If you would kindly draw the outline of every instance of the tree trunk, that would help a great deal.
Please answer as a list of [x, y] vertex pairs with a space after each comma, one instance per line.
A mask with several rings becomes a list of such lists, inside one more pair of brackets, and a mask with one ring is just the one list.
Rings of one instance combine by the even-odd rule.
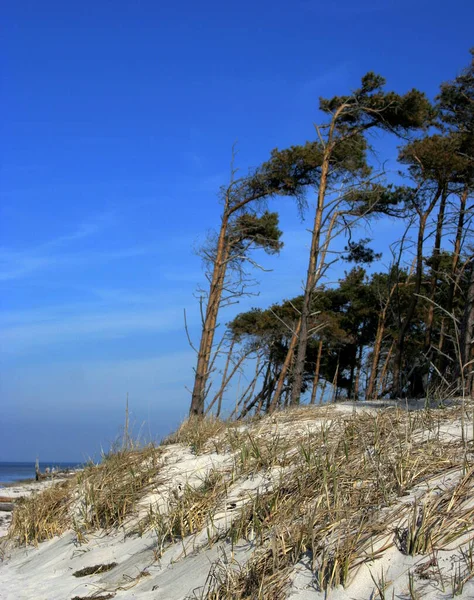
[[[257, 382], [263, 368], [260, 364], [262, 356], [258, 356], [254, 377], [251, 381], [246, 389], [243, 393], [239, 402], [239, 406], [241, 403], [243, 406], [242, 411], [245, 410], [248, 405], [251, 401]], [[231, 417], [236, 412], [235, 410]]]
[[366, 399], [368, 400], [373, 399], [374, 392], [377, 388], [377, 379], [381, 348], [385, 329], [385, 309], [380, 316], [378, 322], [372, 357], [372, 362], [370, 375], [366, 393]]
[[277, 383], [278, 378], [277, 377], [278, 373], [276, 369], [275, 372], [271, 378], [265, 396], [259, 404], [260, 408], [263, 405], [263, 401], [266, 400], [266, 405], [264, 410], [265, 414], [271, 413], [270, 412], [272, 397], [274, 391]]
[[[460, 205], [454, 245], [453, 258], [451, 268], [451, 279], [448, 292], [448, 297], [446, 303], [446, 310], [450, 315], [452, 312], [456, 287], [456, 276], [458, 269], [463, 234], [467, 200], [469, 192], [467, 187], [460, 197]], [[444, 315], [442, 319], [440, 337], [438, 345], [440, 359], [439, 362], [439, 371], [444, 372], [446, 364], [446, 360], [443, 353], [445, 339], [446, 319]]]
[[356, 370], [356, 374], [354, 386], [353, 396], [354, 400], [358, 400], [359, 398], [359, 394], [360, 376], [362, 364], [363, 347], [362, 344], [359, 348]]
[[[261, 390], [254, 401], [252, 401], [252, 408], [257, 404], [255, 411], [255, 415], [259, 414], [266, 398], [268, 402], [268, 391], [272, 389], [271, 384], [273, 380], [274, 383], [274, 378], [271, 378], [272, 368], [272, 362], [270, 357], [268, 363], [267, 370], [266, 370], [263, 383]], [[251, 410], [246, 407], [246, 411]]]
[[333, 381], [333, 388], [332, 392], [331, 403], [335, 403], [338, 397], [338, 383], [339, 363], [339, 357], [338, 359], [334, 376]]
[[366, 400], [373, 399], [374, 393], [375, 391], [375, 399], [377, 396], [377, 383], [381, 349], [385, 330], [386, 318], [387, 312], [391, 302], [392, 297], [395, 291], [398, 290], [398, 284], [394, 283], [391, 288], [387, 299], [379, 316], [375, 340], [374, 345], [370, 375], [366, 393]]
[[331, 145], [328, 145], [325, 150], [322, 164], [317, 206], [315, 215], [314, 222], [308, 268], [303, 301], [300, 318], [301, 323], [295, 363], [293, 371], [293, 380], [291, 398], [291, 404], [298, 404], [301, 393], [308, 338], [308, 321], [310, 314], [312, 297], [316, 284], [316, 269], [319, 256], [320, 245], [321, 229], [329, 168], [329, 164], [331, 153]]
[[310, 403], [313, 404], [315, 403], [317, 390], [319, 379], [320, 367], [322, 351], [323, 342], [321, 339], [318, 346], [317, 362], [316, 360], [315, 372], [314, 376]]
[[[471, 396], [474, 379], [473, 372], [474, 366], [473, 362], [474, 324], [474, 265], [471, 265], [471, 272], [468, 287], [465, 307], [460, 329], [460, 355], [461, 363], [459, 367], [461, 379], [463, 386], [463, 393]], [[471, 259], [474, 260], [474, 255]]]
[[432, 272], [430, 284], [428, 315], [427, 314], [425, 341], [425, 352], [429, 352], [431, 347], [433, 331], [433, 326], [435, 310], [434, 300], [436, 292], [438, 277], [438, 273], [440, 261], [440, 254], [445, 211], [447, 198], [447, 190], [443, 190], [441, 198], [437, 221], [435, 239], [432, 260]]
[[220, 303], [222, 296], [222, 292], [229, 249], [226, 238], [229, 217], [225, 209], [222, 221], [217, 246], [213, 272], [203, 325], [200, 343], [190, 410], [190, 416], [203, 416], [204, 412], [204, 408], [206, 387], [209, 375], [209, 366]]
[[381, 372], [380, 379], [380, 391], [377, 397], [381, 397], [385, 395], [387, 386], [386, 381], [389, 363], [390, 363], [390, 359], [392, 355], [395, 342], [393, 342], [390, 347]]
[[216, 401], [218, 404], [216, 412], [216, 417], [219, 417], [221, 409], [222, 401], [224, 392], [229, 382], [227, 378], [227, 374], [232, 355], [232, 352], [236, 341], [233, 340], [228, 351], [227, 357], [224, 369], [220, 388], [214, 398], [210, 403], [206, 409], [205, 412], [206, 415], [211, 411]]
[[434, 208], [441, 195], [442, 190], [439, 187], [436, 193], [425, 212], [419, 212], [419, 224], [417, 240], [415, 279], [415, 284], [412, 299], [408, 308], [405, 318], [401, 324], [396, 347], [393, 375], [393, 397], [400, 397], [403, 389], [402, 378], [402, 367], [405, 338], [419, 300], [418, 295], [421, 288], [423, 272], [423, 252], [424, 238], [427, 220], [430, 214]]
[[301, 317], [297, 322], [289, 346], [279, 377], [273, 399], [272, 400], [269, 406], [269, 411], [270, 413], [274, 411], [278, 404], [282, 393], [285, 380], [291, 364], [298, 339], [302, 322]]

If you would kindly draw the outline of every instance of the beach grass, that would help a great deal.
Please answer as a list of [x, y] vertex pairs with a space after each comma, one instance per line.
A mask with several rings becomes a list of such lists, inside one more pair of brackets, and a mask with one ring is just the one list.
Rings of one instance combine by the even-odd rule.
[[[411, 411], [397, 407], [358, 411], [347, 407], [300, 407], [261, 419], [235, 424], [211, 418], [188, 420], [160, 446], [121, 450], [107, 454], [99, 465], [90, 465], [70, 479], [17, 503], [9, 537], [24, 545], [36, 544], [73, 528], [79, 543], [86, 543], [89, 532], [110, 531], [130, 521], [132, 534], [152, 532], [157, 562], [174, 543], [186, 550], [188, 541], [199, 538], [198, 549], [222, 543], [232, 550], [229, 557], [223, 548], [221, 557], [211, 564], [206, 584], [193, 592], [193, 597], [218, 600], [283, 599], [288, 594], [296, 568], [305, 560], [311, 573], [313, 588], [323, 594], [338, 586], [349, 587], [364, 565], [375, 564], [390, 548], [408, 557], [428, 557], [430, 568], [407, 573], [407, 589], [412, 598], [420, 595], [419, 583], [425, 576], [454, 595], [461, 594], [474, 573], [474, 449], [471, 419], [461, 417], [460, 411], [472, 411], [471, 403]], [[448, 577], [435, 567], [438, 553], [449, 549], [459, 554], [456, 568]], [[166, 465], [171, 459], [185, 461], [191, 478], [176, 486]], [[375, 597], [391, 597], [387, 591], [393, 582], [382, 574], [372, 578]], [[250, 549], [244, 561], [233, 560], [233, 548], [246, 543]], [[191, 472], [197, 463], [210, 466], [199, 474]], [[222, 455], [221, 467], [212, 462]]]

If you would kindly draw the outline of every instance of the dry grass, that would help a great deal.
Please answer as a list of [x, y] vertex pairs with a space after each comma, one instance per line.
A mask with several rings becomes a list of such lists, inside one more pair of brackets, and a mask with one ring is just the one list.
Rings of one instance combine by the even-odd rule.
[[415, 502], [405, 525], [396, 529], [396, 536], [399, 549], [404, 553], [409, 555], [426, 554], [441, 548], [446, 548], [464, 535], [472, 533], [474, 529], [474, 466], [472, 466], [456, 484], [433, 496], [428, 497], [425, 501]]
[[101, 464], [87, 468], [82, 472], [78, 474], [78, 491], [79, 499], [78, 503], [79, 521], [84, 530], [108, 529], [121, 525], [128, 516], [135, 510], [138, 502], [150, 487], [155, 484], [160, 465], [160, 451], [150, 446], [141, 450], [123, 451], [106, 456]]
[[157, 538], [157, 557], [161, 557], [165, 547], [172, 543], [183, 540], [187, 536], [198, 533], [203, 529], [207, 529], [207, 535], [208, 543], [212, 545], [218, 534], [213, 522], [214, 515], [226, 495], [228, 483], [225, 473], [221, 471], [211, 470], [204, 478], [200, 485], [194, 486], [186, 484], [181, 493], [175, 492], [170, 498], [166, 513], [162, 513], [151, 510], [144, 523], [139, 524], [142, 530], [153, 529]]
[[[241, 474], [277, 467], [281, 468], [281, 477], [271, 491], [254, 496], [240, 511], [227, 534], [234, 543], [243, 539], [252, 540], [256, 547], [255, 553], [246, 564], [233, 566], [221, 561], [213, 567], [202, 597], [218, 599], [284, 598], [289, 582], [289, 573], [304, 554], [311, 556], [315, 587], [322, 590], [348, 584], [361, 563], [371, 560], [393, 543], [392, 531], [407, 514], [404, 536], [415, 540], [409, 551], [427, 553], [456, 543], [462, 536], [473, 532], [474, 510], [472, 503], [473, 464], [472, 443], [467, 450], [464, 444], [442, 437], [442, 425], [459, 418], [459, 408], [451, 410], [408, 412], [397, 410], [386, 410], [374, 415], [365, 413], [355, 415], [331, 414], [331, 420], [305, 435], [293, 435], [291, 440], [278, 435], [271, 427], [260, 427], [260, 434], [247, 433], [247, 439], [237, 456]], [[429, 485], [430, 481], [461, 469], [466, 473], [454, 487], [432, 494], [423, 506], [423, 519], [419, 521], [419, 504], [400, 504], [399, 499], [420, 484]], [[296, 423], [317, 411], [299, 410], [282, 416], [282, 421]], [[271, 424], [279, 424], [278, 415]]]
[[61, 534], [69, 528], [71, 523], [70, 517], [71, 491], [74, 484], [74, 479], [54, 485], [42, 492], [27, 498], [20, 498], [16, 503], [9, 531], [9, 538], [18, 540], [21, 545], [36, 544], [42, 541]]
[[55, 485], [16, 503], [8, 536], [23, 545], [34, 544], [61, 534], [69, 528], [74, 528], [79, 542], [83, 542], [88, 531], [107, 529], [121, 525], [128, 516], [133, 513], [139, 501], [150, 487], [155, 483], [160, 466], [161, 451], [151, 446], [140, 450], [122, 451], [105, 456], [101, 464], [89, 466], [69, 480]]
[[194, 454], [198, 455], [209, 449], [208, 445], [209, 441], [217, 436], [226, 429], [227, 425], [225, 422], [211, 415], [204, 418], [192, 417], [185, 420], [174, 433], [163, 440], [162, 444], [166, 445], [178, 443], [189, 446]]
[[[167, 546], [177, 542], [206, 531], [209, 546], [223, 538], [234, 544], [249, 541], [254, 551], [243, 565], [224, 555], [212, 567], [204, 589], [194, 595], [212, 600], [277, 600], [285, 598], [295, 565], [305, 556], [310, 562], [315, 588], [325, 591], [339, 585], [347, 586], [362, 563], [374, 560], [395, 543], [403, 553], [435, 555], [437, 551], [465, 544], [464, 561], [451, 586], [457, 594], [474, 572], [473, 526], [474, 522], [474, 447], [472, 439], [446, 436], [447, 427], [460, 422], [462, 407], [409, 412], [392, 408], [376, 412], [344, 413], [332, 408], [309, 407], [279, 413], [255, 423], [229, 425], [213, 418], [187, 420], [165, 443], [188, 444], [195, 454], [214, 451], [233, 454], [234, 471], [213, 470], [197, 485], [187, 485], [171, 493], [162, 514], [151, 507], [146, 520], [138, 524], [142, 531], [152, 528], [157, 536], [157, 559]], [[50, 500], [30, 499], [23, 505], [32, 507], [16, 516], [15, 537], [27, 544], [55, 535], [71, 525], [71, 514], [77, 519], [76, 532], [115, 527], [133, 513], [144, 494], [156, 483], [161, 463], [161, 449], [148, 448], [140, 451], [119, 452], [106, 457], [101, 465], [86, 469], [59, 492], [52, 488]], [[271, 483], [265, 491], [249, 491], [240, 508], [229, 514], [232, 523], [224, 530], [214, 526], [215, 516], [222, 511], [230, 487], [264, 472]], [[32, 530], [33, 513], [46, 505], [41, 528]], [[418, 594], [412, 577], [410, 586], [412, 598]], [[381, 580], [379, 587], [384, 590], [387, 583]]]
[[273, 555], [271, 551], [265, 550], [255, 555], [252, 560], [242, 565], [233, 561], [224, 553], [222, 557], [212, 565], [206, 583], [202, 590], [194, 592], [192, 598], [202, 600], [212, 600], [237, 599], [244, 598], [250, 600], [257, 600], [261, 598], [271, 598], [275, 600], [281, 600], [285, 599], [291, 572], [290, 562], [283, 557], [283, 561]]
[[104, 573], [109, 571], [116, 567], [118, 563], [114, 562], [113, 563], [94, 565], [95, 566], [86, 567], [77, 571], [73, 572], [73, 576], [78, 578], [83, 577]]

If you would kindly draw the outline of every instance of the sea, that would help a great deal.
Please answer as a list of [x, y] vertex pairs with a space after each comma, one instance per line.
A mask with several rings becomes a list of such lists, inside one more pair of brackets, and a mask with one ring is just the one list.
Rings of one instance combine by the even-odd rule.
[[[10, 484], [16, 482], [35, 478], [35, 462], [0, 462], [0, 485], [5, 484]], [[46, 468], [58, 470], [62, 470], [79, 468], [84, 465], [76, 462], [40, 462], [39, 464], [41, 473], [45, 473]]]

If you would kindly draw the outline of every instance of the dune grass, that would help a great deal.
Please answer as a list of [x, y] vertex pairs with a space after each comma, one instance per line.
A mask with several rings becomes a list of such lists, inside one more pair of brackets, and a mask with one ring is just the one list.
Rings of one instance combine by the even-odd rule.
[[[224, 553], [212, 566], [205, 586], [192, 597], [218, 600], [285, 599], [296, 564], [304, 558], [310, 566], [315, 588], [324, 592], [338, 585], [348, 586], [362, 564], [377, 559], [386, 549], [395, 545], [404, 555], [435, 557], [438, 551], [462, 545], [462, 564], [449, 585], [457, 594], [474, 575], [474, 448], [472, 435], [452, 435], [449, 430], [459, 426], [462, 406], [412, 411], [391, 408], [373, 412], [340, 412], [333, 407], [306, 407], [279, 413], [255, 422], [228, 424], [213, 418], [187, 420], [162, 446], [116, 452], [106, 456], [100, 465], [88, 467], [72, 479], [21, 502], [15, 510], [10, 536], [24, 544], [37, 543], [73, 527], [80, 542], [90, 531], [111, 529], [124, 523], [129, 516], [136, 515], [141, 501], [149, 490], [162, 490], [168, 499], [159, 510], [151, 505], [148, 516], [139, 523], [139, 532], [154, 531], [157, 560], [171, 544], [180, 543], [207, 530], [208, 546], [224, 540], [232, 547], [246, 542], [251, 550], [250, 558], [240, 565]], [[163, 454], [171, 443], [186, 445], [197, 455], [209, 452], [226, 453], [233, 461], [233, 467], [208, 470], [197, 484], [185, 484], [177, 491], [162, 474]], [[226, 514], [226, 526], [215, 526], [214, 518], [225, 509], [231, 489], [264, 474], [269, 486], [248, 493]], [[410, 582], [413, 595], [417, 595], [416, 578], [422, 575], [412, 572]], [[373, 589], [385, 590], [389, 583], [378, 579]], [[440, 573], [428, 569], [422, 576], [441, 577]]]
[[229, 424], [211, 415], [205, 418], [191, 417], [183, 421], [176, 431], [164, 439], [162, 445], [176, 444], [177, 443], [189, 446], [193, 453], [198, 455], [206, 451], [212, 450], [208, 446], [209, 441], [217, 436], [228, 427]]
[[139, 501], [150, 487], [156, 483], [156, 479], [160, 466], [160, 451], [152, 445], [143, 449], [128, 451], [121, 451], [107, 455], [99, 465], [88, 467], [78, 474], [77, 482], [78, 492], [78, 500], [76, 504], [78, 515], [78, 520], [86, 531], [93, 531], [99, 529], [107, 530], [121, 525], [128, 516], [133, 513]]
[[16, 540], [23, 545], [35, 544], [61, 534], [70, 527], [70, 509], [74, 479], [56, 484], [39, 494], [35, 494], [27, 498], [21, 498], [16, 502], [9, 531], [9, 537]]
[[160, 465], [161, 451], [152, 446], [137, 450], [125, 450], [107, 454], [99, 465], [90, 465], [70, 479], [56, 484], [38, 493], [18, 501], [14, 511], [8, 537], [23, 545], [34, 544], [61, 534], [71, 528], [75, 530], [79, 542], [85, 541], [87, 532], [103, 529], [107, 530], [122, 524], [127, 517], [133, 513], [139, 501], [151, 485], [155, 484]]
[[[397, 539], [402, 551], [411, 554], [428, 554], [454, 545], [465, 536], [474, 536], [474, 463], [472, 441], [468, 448], [459, 440], [455, 442], [443, 435], [442, 426], [459, 417], [456, 410], [412, 413], [388, 409], [377, 414], [336, 415], [317, 430], [292, 438], [293, 452], [286, 438], [267, 433], [251, 439], [247, 460], [239, 462], [246, 473], [255, 468], [281, 468], [281, 476], [271, 491], [257, 495], [242, 508], [227, 533], [234, 543], [242, 539], [250, 540], [256, 546], [253, 555], [245, 565], [215, 564], [200, 597], [238, 600], [246, 598], [276, 599], [285, 597], [294, 565], [304, 556], [310, 556], [316, 589], [327, 590], [338, 585], [347, 586], [362, 563], [373, 560]], [[432, 480], [434, 489], [419, 501], [399, 502], [421, 483], [429, 489]], [[459, 471], [462, 475], [456, 483], [441, 490], [436, 482], [444, 476]], [[474, 574], [473, 569], [463, 570], [463, 583]], [[306, 418], [308, 414], [305, 410], [299, 412], [299, 418]], [[292, 416], [293, 423], [299, 419], [296, 411]]]

